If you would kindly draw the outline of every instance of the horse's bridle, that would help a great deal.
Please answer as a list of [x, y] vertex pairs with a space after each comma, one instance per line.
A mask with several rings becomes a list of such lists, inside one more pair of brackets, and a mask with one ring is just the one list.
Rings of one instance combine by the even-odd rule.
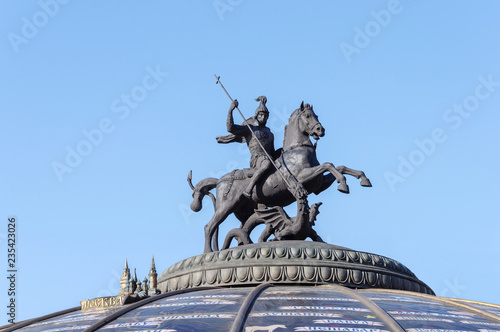
[[[320, 124], [318, 120], [317, 123], [312, 126], [310, 125], [309, 121], [303, 120], [301, 120], [305, 122], [304, 123], [309, 132], [312, 132], [317, 125]], [[302, 116], [305, 112], [307, 109], [311, 109], [309, 108], [304, 108], [306, 109], [301, 110], [303, 109], [300, 110], [300, 115], [302, 118]]]

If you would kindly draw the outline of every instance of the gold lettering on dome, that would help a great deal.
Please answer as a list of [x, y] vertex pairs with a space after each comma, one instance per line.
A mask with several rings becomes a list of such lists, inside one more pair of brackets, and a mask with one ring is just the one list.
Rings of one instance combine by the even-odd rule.
[[91, 301], [87, 300], [83, 300], [85, 301], [81, 301], [81, 309], [84, 310], [88, 309], [89, 306], [89, 302]]
[[84, 300], [80, 302], [81, 304], [81, 310], [87, 310], [96, 308], [100, 308], [114, 306], [119, 306], [123, 304], [123, 300], [121, 296], [113, 297], [115, 296], [111, 296], [109, 297], [105, 297], [97, 298], [89, 300]]

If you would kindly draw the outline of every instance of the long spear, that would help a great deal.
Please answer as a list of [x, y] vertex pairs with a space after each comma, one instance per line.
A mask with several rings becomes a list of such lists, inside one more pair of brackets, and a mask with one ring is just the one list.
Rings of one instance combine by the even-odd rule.
[[[292, 187], [284, 175], [273, 160], [268, 153], [264, 148], [262, 144], [247, 121], [245, 117], [241, 111], [240, 110], [238, 106], [236, 108], [243, 119], [246, 126], [247, 126], [251, 133], [254, 138], [255, 138], [262, 150], [266, 155], [280, 175], [286, 184], [289, 190], [292, 190]], [[218, 76], [214, 74], [214, 75], [216, 79], [216, 84], [220, 84], [220, 85], [228, 97], [232, 102], [234, 101], [225, 88], [220, 80], [220, 76]], [[299, 180], [293, 179], [297, 182], [296, 183], [300, 185], [300, 182], [297, 181]], [[296, 193], [292, 192], [295, 197]]]

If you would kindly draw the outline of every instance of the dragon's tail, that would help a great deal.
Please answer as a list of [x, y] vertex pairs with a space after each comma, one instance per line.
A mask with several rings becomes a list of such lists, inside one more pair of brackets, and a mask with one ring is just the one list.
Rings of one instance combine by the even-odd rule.
[[238, 243], [238, 246], [243, 245], [249, 244], [253, 243], [249, 236], [249, 234], [242, 229], [240, 228], [236, 228], [229, 231], [226, 237], [223, 245], [222, 250], [227, 249], [228, 249], [232, 240], [232, 239], [236, 239]]

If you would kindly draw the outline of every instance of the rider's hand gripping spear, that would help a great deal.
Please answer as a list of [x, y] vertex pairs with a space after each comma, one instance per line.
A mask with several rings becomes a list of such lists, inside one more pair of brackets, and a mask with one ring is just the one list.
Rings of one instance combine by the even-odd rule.
[[[251, 133], [258, 143], [260, 147], [265, 154], [268, 159], [272, 164], [280, 175], [285, 183], [288, 189], [294, 196], [297, 200], [301, 198], [307, 198], [307, 192], [301, 183], [288, 171], [290, 176], [289, 178], [294, 182], [294, 185], [291, 184], [282, 172], [280, 168], [276, 164], [269, 154], [263, 146], [261, 142], [255, 134], [253, 130], [240, 110], [237, 105], [236, 108], [243, 119], [246, 126], [247, 126]], [[220, 76], [214, 75], [216, 79], [216, 84], [220, 84], [221, 87], [232, 102], [234, 101], [225, 88], [220, 80]]]

